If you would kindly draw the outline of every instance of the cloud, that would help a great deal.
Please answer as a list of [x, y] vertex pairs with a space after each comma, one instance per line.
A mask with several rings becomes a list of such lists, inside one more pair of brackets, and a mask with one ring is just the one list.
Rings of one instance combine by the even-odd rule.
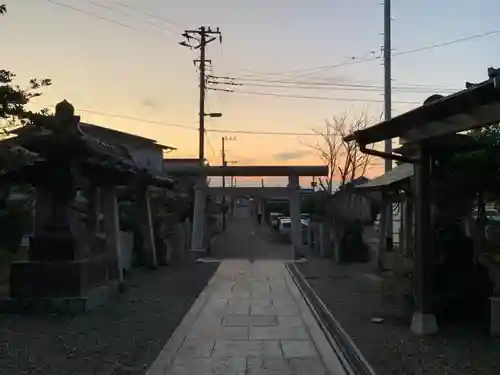
[[279, 161], [285, 162], [286, 161], [294, 160], [303, 158], [305, 156], [310, 153], [310, 151], [302, 150], [297, 150], [293, 151], [288, 151], [277, 153], [273, 155], [273, 159]]
[[240, 164], [244, 165], [247, 164], [254, 164], [259, 162], [260, 160], [259, 158], [255, 157], [238, 157], [236, 161]]
[[144, 107], [155, 110], [159, 108], [159, 104], [154, 100], [150, 98], [145, 98], [141, 101], [141, 105]]

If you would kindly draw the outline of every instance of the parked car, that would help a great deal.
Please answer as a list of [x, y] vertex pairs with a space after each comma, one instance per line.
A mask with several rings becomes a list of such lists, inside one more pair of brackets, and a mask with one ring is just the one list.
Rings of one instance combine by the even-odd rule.
[[281, 217], [283, 217], [283, 213], [273, 212], [269, 214], [270, 221], [271, 227], [277, 229], [278, 227], [278, 219]]
[[[278, 229], [278, 233], [281, 235], [286, 236], [291, 234], [291, 218], [289, 217], [280, 217], [279, 220]], [[301, 231], [305, 231], [308, 228], [309, 224], [306, 220], [302, 219], [301, 220]]]
[[[500, 222], [500, 215], [498, 211], [492, 208], [486, 208], [485, 211], [485, 215], [488, 222]], [[477, 218], [478, 213], [477, 209], [474, 209], [472, 214], [474, 219], [476, 220]]]

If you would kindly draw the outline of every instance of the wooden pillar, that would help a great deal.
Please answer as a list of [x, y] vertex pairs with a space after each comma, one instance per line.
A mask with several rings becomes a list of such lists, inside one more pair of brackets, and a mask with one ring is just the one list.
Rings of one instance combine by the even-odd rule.
[[300, 195], [299, 176], [295, 175], [289, 176], [290, 202], [291, 229], [292, 249], [292, 259], [295, 259], [297, 255], [297, 251], [301, 248], [302, 244], [301, 227], [301, 218]]
[[431, 156], [429, 148], [423, 141], [418, 144], [418, 162], [415, 166], [416, 200], [416, 242], [414, 280], [414, 290], [415, 306], [416, 310], [413, 315], [411, 327], [412, 332], [420, 335], [431, 334], [438, 331], [436, 319], [432, 309], [432, 296], [433, 292], [432, 283], [432, 263], [433, 253], [431, 235], [432, 237], [431, 214]]
[[102, 209], [104, 216], [104, 230], [106, 238], [106, 253], [108, 260], [108, 278], [111, 280], [118, 280], [119, 284], [123, 284], [123, 271], [120, 260], [120, 251], [121, 247], [120, 240], [120, 228], [119, 221], [118, 204], [116, 194], [116, 188], [113, 186], [107, 186], [102, 188], [101, 193], [101, 199]]
[[413, 240], [414, 236], [414, 207], [413, 209], [414, 204], [412, 196], [407, 193], [404, 206], [404, 247], [405, 255], [413, 259], [414, 251], [414, 242]]
[[148, 187], [142, 187], [138, 192], [137, 209], [139, 225], [139, 228], [143, 242], [143, 258], [146, 265], [151, 268], [157, 268], [157, 261], [155, 241], [154, 234], [149, 195], [149, 191]]
[[204, 243], [204, 231], [206, 222], [205, 218], [206, 196], [205, 190], [206, 188], [206, 176], [199, 176], [196, 182], [195, 189], [195, 196], [193, 221], [191, 235], [191, 251], [196, 252], [205, 252]]

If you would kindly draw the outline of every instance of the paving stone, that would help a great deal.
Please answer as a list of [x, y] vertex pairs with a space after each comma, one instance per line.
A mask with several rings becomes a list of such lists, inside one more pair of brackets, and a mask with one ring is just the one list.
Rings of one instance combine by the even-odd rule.
[[251, 298], [269, 298], [271, 299], [276, 295], [273, 293], [269, 290], [252, 290], [251, 293]]
[[293, 299], [289, 298], [276, 298], [274, 299], [273, 300], [273, 306], [274, 306], [279, 309], [292, 310], [296, 311], [297, 307], [296, 303]]
[[216, 312], [208, 312], [204, 311], [197, 319], [193, 325], [191, 330], [202, 328], [208, 326], [220, 325], [223, 317], [226, 312], [225, 309], [224, 311]]
[[215, 339], [204, 340], [194, 339], [186, 339], [182, 345], [178, 350], [176, 358], [183, 358], [206, 357], [210, 357], [215, 344]]
[[200, 339], [207, 340], [211, 339], [234, 340], [248, 340], [249, 336], [249, 327], [224, 327], [219, 325], [217, 326], [209, 326], [201, 328], [202, 329], [191, 330], [187, 337], [189, 339]]
[[246, 297], [242, 297], [240, 298], [232, 299], [228, 301], [228, 305], [233, 305], [237, 303], [252, 305], [257, 306], [273, 306], [273, 300], [272, 298], [252, 297], [244, 298]]
[[243, 290], [239, 291], [233, 291], [219, 295], [223, 298], [232, 299], [242, 297], [250, 297], [250, 290]]
[[279, 341], [270, 341], [255, 340], [251, 341], [216, 341], [212, 354], [213, 357], [228, 356], [242, 357], [255, 356], [282, 356], [282, 352]]
[[294, 327], [300, 327], [304, 326], [304, 322], [301, 316], [297, 315], [293, 315], [287, 316], [277, 316], [278, 324], [279, 326]]
[[292, 293], [293, 285], [288, 286], [285, 276], [286, 271], [282, 262], [267, 261], [251, 263], [247, 261], [224, 261], [216, 274], [207, 302], [196, 320], [186, 333], [187, 337], [175, 355], [171, 357], [172, 365], [161, 375], [327, 375], [301, 315], [304, 313], [295, 300]]
[[298, 310], [297, 306], [293, 305], [295, 306], [284, 307], [270, 306], [252, 306], [250, 310], [250, 314], [253, 315], [275, 315], [279, 316], [290, 315], [298, 315]]
[[269, 307], [273, 306], [273, 299], [271, 298], [251, 298], [249, 300], [251, 308], [254, 307]]
[[215, 358], [198, 358], [186, 360], [176, 360], [172, 366], [167, 371], [164, 375], [245, 375], [246, 371], [246, 359], [234, 357], [222, 358], [219, 357]]
[[316, 349], [313, 344], [309, 341], [299, 341], [285, 340], [281, 342], [284, 358], [291, 358], [314, 357], [318, 356]]
[[225, 315], [222, 320], [222, 325], [225, 326], [276, 326], [278, 323], [276, 316], [268, 315]]
[[272, 327], [250, 327], [249, 336], [249, 340], [309, 340], [309, 336], [305, 328], [300, 326], [294, 327], [290, 327], [282, 326], [278, 326], [280, 325]]
[[327, 375], [327, 372], [320, 360], [315, 358], [288, 359], [277, 357], [249, 357], [247, 360], [247, 375]]
[[246, 298], [234, 298], [236, 299], [231, 299], [228, 301], [228, 305], [225, 309], [226, 314], [246, 314], [246, 315], [250, 314], [250, 301]]

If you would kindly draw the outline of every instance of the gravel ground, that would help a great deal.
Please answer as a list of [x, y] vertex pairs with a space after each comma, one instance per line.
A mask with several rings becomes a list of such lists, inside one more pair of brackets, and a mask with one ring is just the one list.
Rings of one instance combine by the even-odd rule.
[[194, 264], [177, 269], [163, 268], [153, 271], [138, 270], [128, 278], [126, 291], [119, 299], [102, 308], [89, 313], [75, 317], [0, 315], [0, 375], [24, 375], [28, 374], [61, 375], [65, 374], [106, 375], [114, 374], [127, 375], [144, 374], [146, 370], [155, 359], [173, 332], [217, 268], [217, 264]]
[[500, 375], [500, 340], [491, 339], [485, 327], [471, 326], [442, 326], [440, 334], [430, 337], [418, 337], [409, 332], [409, 323], [405, 318], [398, 319], [393, 314], [381, 324], [371, 323], [371, 317], [377, 317], [388, 309], [395, 311], [394, 306], [387, 306], [388, 302], [381, 297], [380, 289], [374, 286], [373, 278], [366, 276], [370, 273], [368, 266], [363, 264], [347, 265], [336, 265], [327, 260], [315, 260], [310, 263], [300, 264], [298, 268], [335, 317], [351, 337], [376, 372], [381, 375]]

